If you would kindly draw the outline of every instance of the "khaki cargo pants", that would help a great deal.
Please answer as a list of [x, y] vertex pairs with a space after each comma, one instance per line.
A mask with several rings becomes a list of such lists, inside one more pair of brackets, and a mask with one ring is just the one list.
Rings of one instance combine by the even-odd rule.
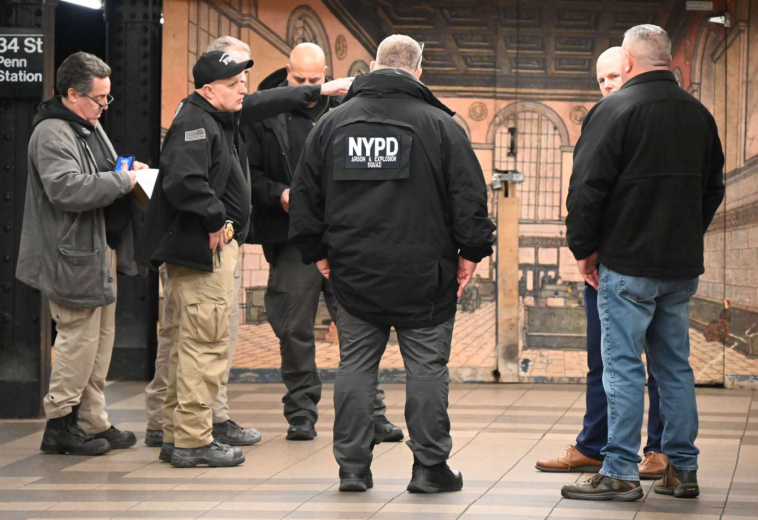
[[208, 445], [213, 441], [211, 405], [216, 398], [227, 367], [229, 352], [229, 326], [234, 297], [234, 273], [237, 262], [239, 245], [232, 239], [219, 254], [214, 255], [214, 272], [210, 273], [173, 265], [166, 265], [167, 283], [175, 314], [174, 319], [178, 324], [169, 358], [169, 373], [167, 393], [163, 406], [163, 430], [165, 443], [174, 443], [177, 448], [194, 448]]
[[[78, 413], [78, 424], [89, 434], [96, 434], [108, 430], [111, 426], [105, 409], [106, 405], [104, 389], [114, 346], [116, 303], [105, 306], [90, 308], [76, 308], [49, 302], [52, 317], [56, 323], [57, 336], [54, 345], [54, 359], [50, 379], [49, 392], [42, 401], [47, 419], [59, 418], [70, 414], [74, 406], [81, 404]], [[117, 287], [116, 272], [117, 259], [116, 252], [108, 248], [110, 275], [113, 279], [114, 291]]]
[[[166, 268], [165, 264], [158, 269], [163, 289], [163, 304], [155, 365], [155, 371], [153, 379], [145, 390], [145, 400], [148, 430], [163, 430], [163, 413], [162, 408], [166, 395], [168, 385], [169, 365], [169, 358], [174, 339], [174, 334], [178, 326], [177, 317], [178, 317], [167, 281]], [[211, 405], [213, 425], [230, 420], [227, 390], [227, 386], [239, 328], [239, 301], [242, 282], [241, 273], [242, 263], [238, 257], [237, 265], [234, 272], [234, 299], [232, 309], [230, 313], [230, 332], [229, 353], [227, 367], [217, 396]]]

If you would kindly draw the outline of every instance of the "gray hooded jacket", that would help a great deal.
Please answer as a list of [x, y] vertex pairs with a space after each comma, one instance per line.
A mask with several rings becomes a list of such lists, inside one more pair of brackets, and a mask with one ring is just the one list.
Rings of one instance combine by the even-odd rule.
[[[104, 208], [131, 191], [131, 183], [127, 172], [98, 172], [94, 156], [83, 136], [69, 122], [76, 117], [63, 106], [59, 98], [42, 104], [28, 148], [28, 179], [23, 224], [16, 275], [19, 280], [39, 290], [52, 301], [65, 306], [85, 308], [103, 306], [113, 303], [116, 299], [115, 282], [108, 265]], [[132, 218], [119, 238], [118, 257], [118, 271], [128, 275], [138, 275], [138, 268], [133, 259], [135, 222]], [[118, 155], [98, 122], [93, 128], [102, 138], [115, 162]]]

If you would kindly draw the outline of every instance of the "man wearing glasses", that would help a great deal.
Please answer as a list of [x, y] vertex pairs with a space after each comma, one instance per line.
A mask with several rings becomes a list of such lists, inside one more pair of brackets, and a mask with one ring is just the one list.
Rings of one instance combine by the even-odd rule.
[[[103, 390], [114, 344], [117, 272], [135, 276], [139, 271], [133, 259], [136, 203], [129, 194], [137, 181], [132, 171], [114, 171], [118, 156], [98, 120], [113, 100], [110, 94], [110, 67], [95, 56], [80, 51], [67, 58], [58, 69], [56, 83], [60, 95], [40, 105], [29, 146], [29, 173], [22, 233], [16, 275], [21, 281], [39, 290], [48, 298], [52, 316], [56, 323], [55, 354], [48, 393], [44, 399], [44, 409], [48, 420], [41, 446], [43, 453], [65, 453], [75, 455], [96, 455], [115, 449], [132, 447], [136, 441], [134, 433], [118, 430], [109, 422]], [[144, 169], [146, 165], [135, 161], [133, 169]]]

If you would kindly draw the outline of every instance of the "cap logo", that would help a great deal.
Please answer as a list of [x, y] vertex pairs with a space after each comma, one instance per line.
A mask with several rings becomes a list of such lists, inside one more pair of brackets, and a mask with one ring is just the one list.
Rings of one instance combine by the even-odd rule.
[[231, 57], [226, 53], [224, 53], [219, 60], [219, 62], [223, 62], [225, 66], [226, 65], [229, 65], [229, 62], [233, 61]]

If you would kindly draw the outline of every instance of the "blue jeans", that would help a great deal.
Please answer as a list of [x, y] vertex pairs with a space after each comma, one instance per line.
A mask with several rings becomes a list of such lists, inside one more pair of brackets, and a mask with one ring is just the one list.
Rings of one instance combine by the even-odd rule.
[[[587, 361], [588, 365], [586, 403], [586, 411], [584, 417], [582, 430], [577, 438], [576, 447], [584, 455], [599, 461], [603, 459], [601, 452], [607, 443], [608, 435], [608, 425], [607, 416], [608, 406], [605, 391], [603, 387], [603, 360], [601, 348], [601, 327], [597, 304], [598, 298], [598, 293], [593, 287], [585, 285], [585, 310], [587, 321]], [[659, 409], [659, 396], [657, 383], [648, 363], [648, 392], [650, 403], [648, 415], [648, 437], [644, 452], [662, 452], [661, 443], [663, 427]]]
[[602, 451], [604, 462], [601, 474], [620, 480], [639, 480], [638, 464], [640, 460], [638, 455], [644, 410], [645, 367], [640, 357], [647, 342], [648, 362], [659, 386], [661, 415], [664, 423], [662, 446], [672, 465], [682, 470], [696, 470], [699, 451], [694, 444], [698, 429], [698, 418], [694, 386], [694, 375], [689, 363], [690, 346], [689, 337], [689, 301], [698, 289], [698, 278], [682, 278], [661, 280], [623, 275], [601, 266], [598, 307], [601, 321], [604, 371], [603, 382], [608, 402], [608, 439], [606, 447]]

